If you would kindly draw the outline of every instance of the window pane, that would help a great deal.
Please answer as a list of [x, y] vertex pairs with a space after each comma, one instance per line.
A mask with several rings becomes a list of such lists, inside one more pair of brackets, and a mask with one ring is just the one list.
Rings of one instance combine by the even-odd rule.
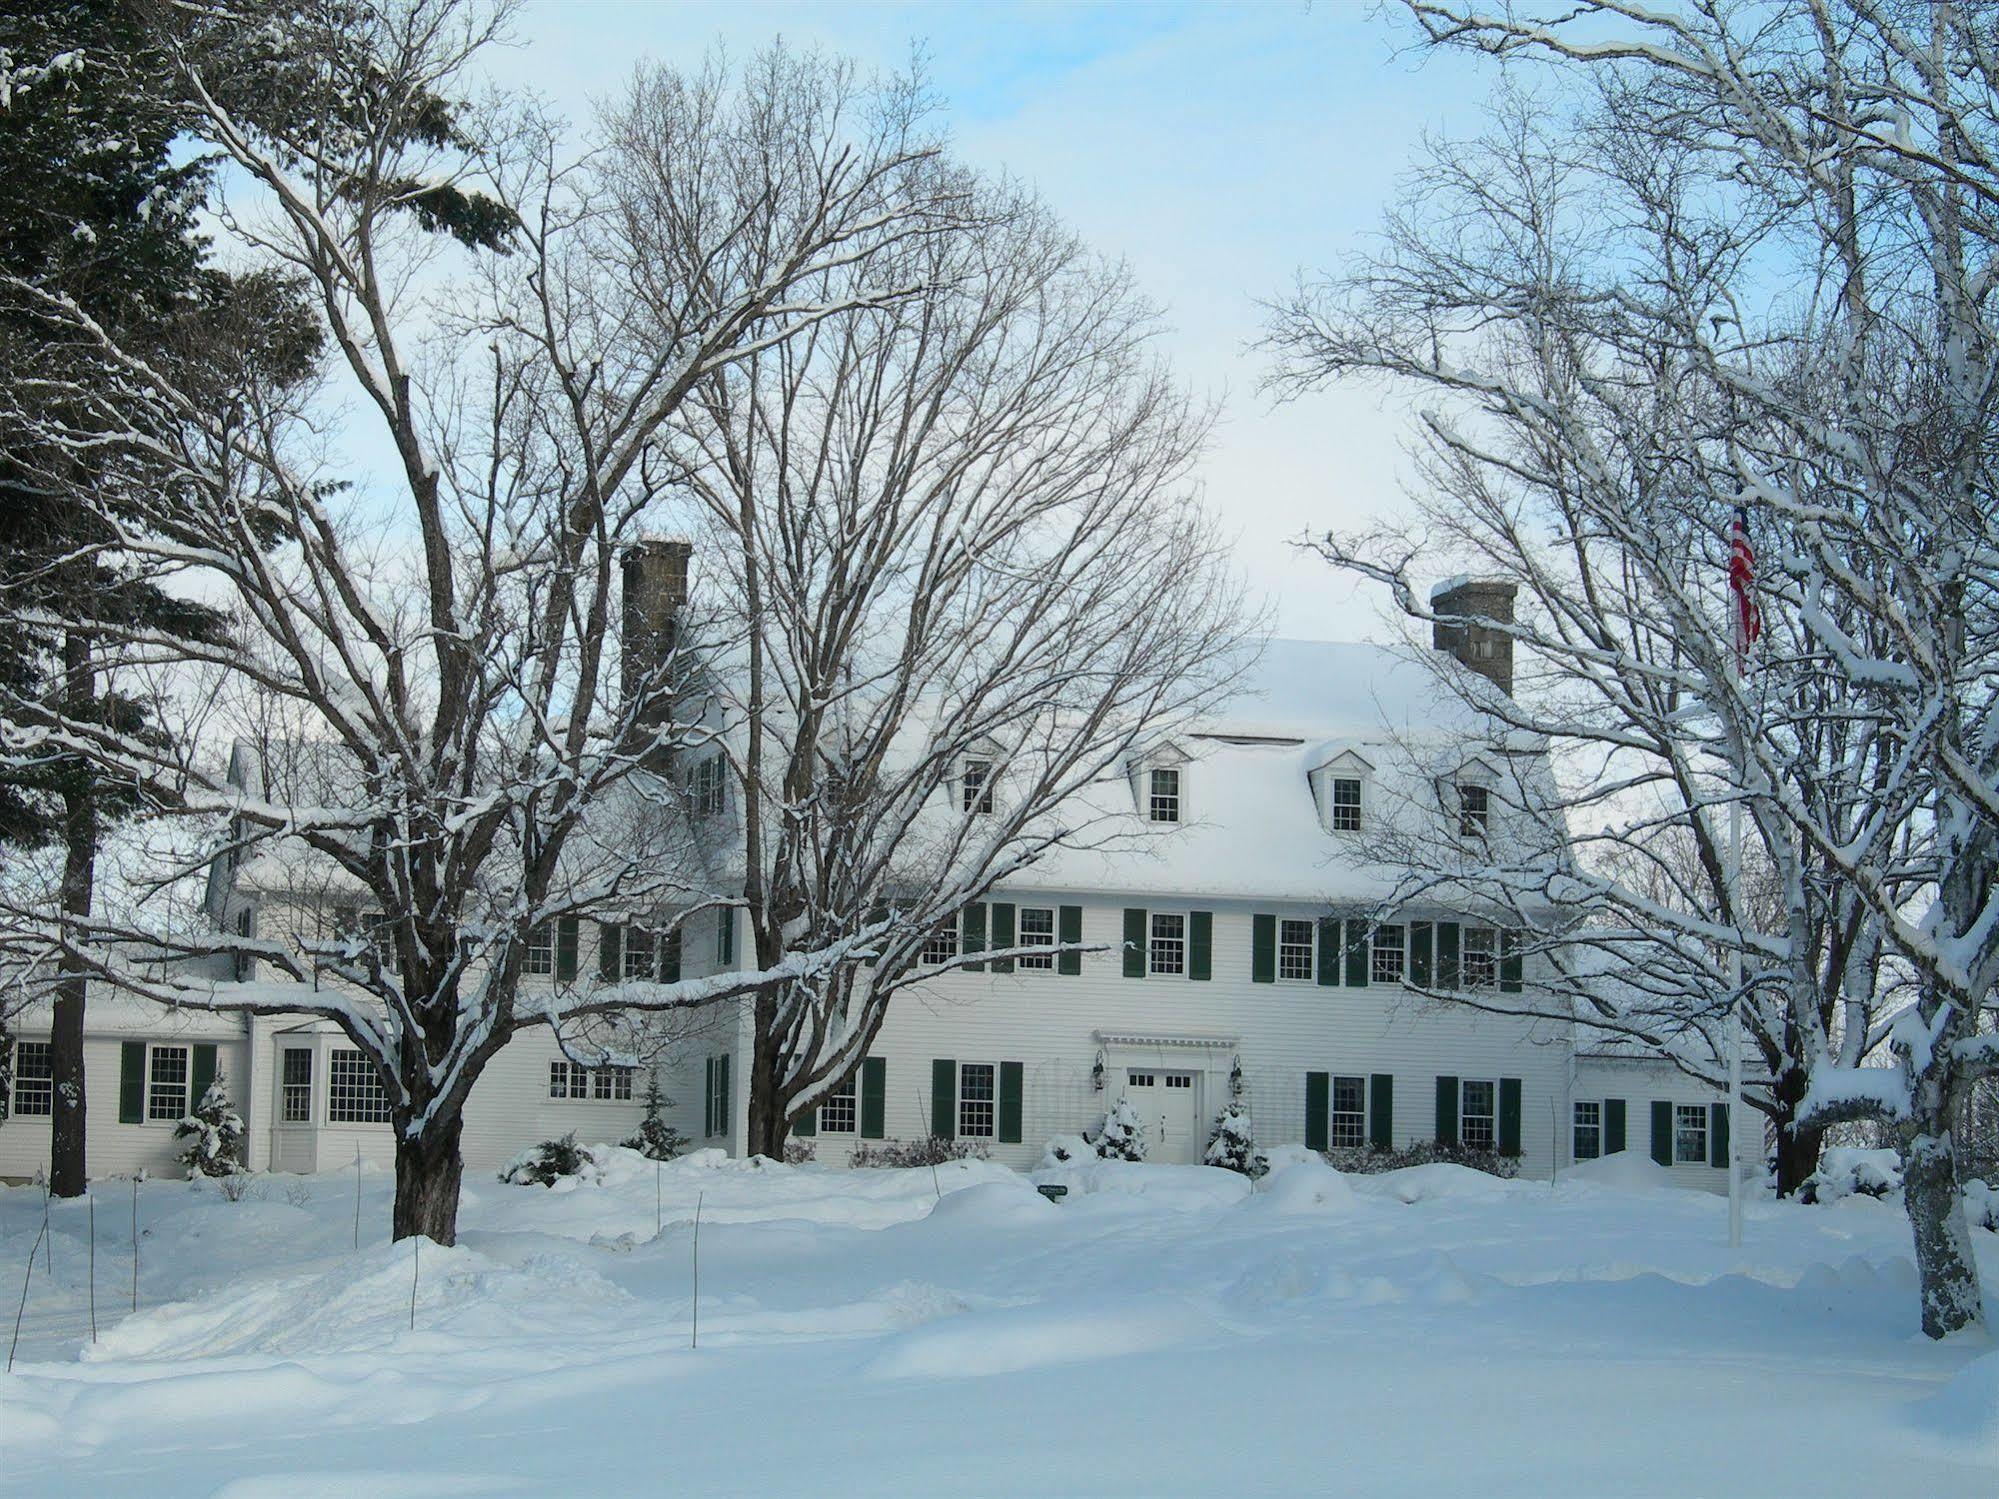
[[[1044, 946], [1052, 948], [1055, 943], [1055, 911], [1051, 908], [1021, 907], [1018, 917], [1018, 940], [1021, 946]], [[1050, 952], [1022, 956], [1018, 961], [1019, 967], [1029, 970], [1048, 970], [1054, 967], [1054, 954]]]
[[1278, 972], [1279, 978], [1309, 980], [1313, 975], [1314, 923], [1308, 920], [1287, 920], [1279, 922]]
[[550, 1074], [549, 1097], [553, 1099], [567, 1099], [569, 1090], [569, 1066], [565, 1060], [555, 1060], [550, 1062]]
[[1177, 769], [1155, 768], [1150, 773], [1148, 816], [1152, 822], [1178, 823], [1180, 807], [1180, 773]]
[[1179, 974], [1185, 971], [1185, 916], [1177, 914], [1155, 914], [1151, 916], [1150, 971], [1155, 974]]
[[1371, 982], [1377, 984], [1399, 984], [1404, 976], [1406, 961], [1406, 929], [1401, 925], [1380, 925], [1375, 928], [1371, 965]]
[[1601, 1103], [1593, 1101], [1578, 1101], [1573, 1104], [1574, 1118], [1574, 1132], [1573, 1151], [1575, 1160], [1586, 1160], [1599, 1158], [1601, 1154]]
[[626, 979], [651, 980], [655, 975], [655, 937], [651, 928], [637, 925], [629, 925], [625, 928], [623, 940], [623, 975]]
[[995, 1068], [993, 1064], [963, 1063], [960, 1069], [960, 1084], [958, 1134], [967, 1137], [991, 1137], [994, 1132], [995, 1100]]
[[15, 1045], [15, 1071], [13, 1111], [16, 1115], [46, 1117], [52, 1115], [53, 1096], [52, 1043], [23, 1041]]
[[332, 1052], [329, 1061], [329, 1121], [335, 1123], [387, 1123], [390, 1116], [388, 1098], [381, 1080], [371, 1063], [356, 1049], [343, 1049]]
[[968, 813], [990, 813], [993, 809], [991, 778], [992, 767], [989, 761], [981, 759], [968, 759], [964, 762], [962, 780], [962, 809]]
[[1460, 813], [1460, 832], [1462, 836], [1483, 838], [1489, 829], [1490, 819], [1490, 788], [1473, 784], [1461, 784], [1458, 789]]
[[1490, 988], [1497, 982], [1496, 951], [1496, 931], [1488, 927], [1466, 927], [1463, 936], [1463, 981], [1467, 988]]
[[1357, 1076], [1335, 1076], [1331, 1082], [1330, 1144], [1339, 1148], [1359, 1147], [1365, 1143], [1366, 1129], [1365, 1106], [1365, 1078]]
[[856, 1129], [856, 1084], [850, 1077], [831, 1092], [819, 1110], [819, 1126], [822, 1132], [852, 1134]]
[[592, 1096], [598, 1101], [609, 1101], [612, 1094], [612, 1078], [610, 1070], [606, 1068], [597, 1068], [592, 1071]]
[[1496, 1141], [1495, 1118], [1496, 1084], [1490, 1080], [1466, 1080], [1462, 1083], [1461, 1102], [1461, 1140], [1469, 1149], [1488, 1150], [1495, 1148]]
[[1353, 778], [1335, 778], [1332, 782], [1332, 827], [1335, 832], [1353, 832], [1361, 830], [1361, 781]]
[[152, 1048], [149, 1069], [149, 1095], [147, 1118], [153, 1121], [177, 1121], [188, 1114], [189, 1050], [182, 1046], [158, 1046]]
[[312, 1052], [304, 1048], [286, 1048], [283, 1053], [282, 1102], [281, 1118], [283, 1123], [309, 1123], [310, 1119]]
[[941, 964], [955, 958], [958, 952], [958, 932], [954, 921], [939, 926], [927, 936], [921, 960], [927, 964]]
[[525, 970], [529, 975], [542, 976], [552, 975], [554, 968], [554, 941], [552, 924], [543, 922], [530, 930], [525, 958]]
[[1706, 1105], [1675, 1105], [1675, 1158], [1677, 1163], [1705, 1165], [1708, 1158], [1707, 1137], [1708, 1111]]

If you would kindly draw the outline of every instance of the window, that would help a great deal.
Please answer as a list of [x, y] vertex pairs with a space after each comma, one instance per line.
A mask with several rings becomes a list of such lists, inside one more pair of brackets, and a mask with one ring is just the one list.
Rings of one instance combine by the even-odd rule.
[[550, 1064], [549, 1098], [555, 1099], [629, 1102], [633, 1098], [634, 1069], [623, 1065], [592, 1069], [564, 1060], [553, 1060]]
[[1358, 778], [1336, 777], [1331, 780], [1331, 827], [1334, 832], [1359, 832], [1362, 827], [1361, 793], [1363, 785]]
[[626, 926], [623, 933], [622, 964], [622, 976], [627, 980], [652, 980], [656, 975], [656, 960], [657, 944], [655, 932], [651, 928], [633, 924]]
[[47, 1117], [53, 1114], [53, 1093], [52, 1045], [48, 1042], [22, 1041], [15, 1044], [13, 1111], [16, 1115]]
[[719, 816], [725, 809], [725, 782], [723, 757], [718, 754], [702, 760], [695, 765], [689, 777], [689, 798], [694, 815], [701, 817]]
[[1573, 1158], [1578, 1161], [1598, 1159], [1602, 1154], [1602, 1106], [1600, 1101], [1578, 1101], [1573, 1104]]
[[1163, 1086], [1168, 1089], [1179, 1089], [1190, 1090], [1193, 1086], [1194, 1078], [1192, 1073], [1184, 1072], [1171, 1072], [1163, 1075]]
[[1181, 799], [1180, 770], [1172, 768], [1153, 768], [1149, 774], [1148, 819], [1154, 823], [1176, 823], [1180, 821]]
[[1329, 1143], [1336, 1148], [1353, 1148], [1362, 1146], [1366, 1140], [1365, 1079], [1360, 1076], [1335, 1076], [1331, 1080]]
[[1490, 824], [1490, 793], [1487, 787], [1469, 783], [1460, 783], [1458, 787], [1459, 811], [1459, 829], [1461, 837], [1483, 839], [1488, 835]]
[[289, 1124], [309, 1123], [311, 1117], [312, 1052], [307, 1047], [288, 1047], [283, 1052], [281, 1084], [281, 1122]]
[[730, 1057], [725, 1055], [707, 1058], [706, 1099], [704, 1114], [704, 1134], [710, 1138], [728, 1135], [730, 1126], [730, 1112], [729, 1085]]
[[1675, 1105], [1674, 1158], [1677, 1164], [1707, 1165], [1708, 1161], [1708, 1108], [1702, 1104]]
[[[572, 1068], [566, 1060], [555, 1060], [550, 1062], [550, 1079], [549, 1098], [558, 1100], [567, 1099], [570, 1095], [570, 1079]], [[573, 1069], [580, 1074], [583, 1069]]]
[[856, 1131], [857, 1109], [856, 1082], [850, 1077], [831, 1092], [819, 1108], [819, 1127], [822, 1132], [852, 1134]]
[[1279, 979], [1310, 980], [1313, 973], [1314, 925], [1310, 920], [1285, 920], [1279, 922], [1278, 959], [1278, 975]]
[[387, 1123], [390, 1117], [389, 1099], [381, 1079], [372, 1062], [355, 1049], [340, 1049], [332, 1052], [329, 1059], [328, 1116], [329, 1123], [366, 1124]]
[[1055, 913], [1054, 908], [1021, 907], [1018, 914], [1018, 943], [1024, 947], [1045, 947], [1052, 950], [1042, 953], [1025, 954], [1018, 959], [1018, 967], [1023, 970], [1050, 971], [1055, 967]]
[[151, 1049], [148, 1073], [147, 1120], [157, 1122], [177, 1122], [188, 1114], [189, 1050], [186, 1046], [156, 1046]]
[[552, 923], [544, 922], [530, 929], [525, 954], [525, 972], [531, 976], [551, 976], [554, 971], [554, 931]]
[[1153, 913], [1150, 918], [1149, 972], [1156, 975], [1177, 975], [1184, 972], [1186, 952], [1186, 917], [1180, 914]]
[[963, 762], [961, 794], [963, 810], [969, 814], [990, 814], [994, 808], [992, 785], [992, 763], [988, 759], [968, 759]]
[[1463, 986], [1469, 989], [1492, 988], [1497, 980], [1496, 930], [1486, 927], [1466, 927], [1463, 934]]
[[1491, 1080], [1467, 1080], [1461, 1083], [1460, 1139], [1466, 1149], [1491, 1150], [1496, 1147], [1496, 1083]]
[[1156, 1073], [1149, 1072], [1127, 1072], [1127, 1086], [1133, 1088], [1149, 1088], [1156, 1085]]
[[989, 1138], [994, 1135], [996, 1088], [996, 1068], [993, 1063], [961, 1063], [958, 1111], [958, 1136], [972, 1138]]
[[1401, 925], [1377, 925], [1374, 932], [1370, 979], [1373, 984], [1400, 984], [1406, 970], [1406, 929]]
[[334, 935], [341, 939], [363, 937], [382, 965], [391, 965], [395, 962], [394, 926], [381, 911], [363, 911], [353, 906], [335, 906], [334, 911]]
[[939, 925], [928, 934], [922, 953], [922, 962], [933, 965], [948, 962], [958, 955], [958, 933], [956, 924], [954, 920]]

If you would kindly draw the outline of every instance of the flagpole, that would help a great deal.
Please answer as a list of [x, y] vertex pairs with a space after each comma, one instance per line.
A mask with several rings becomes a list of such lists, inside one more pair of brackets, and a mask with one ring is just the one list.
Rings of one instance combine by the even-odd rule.
[[1742, 821], [1740, 789], [1731, 803], [1730, 826], [1732, 901], [1736, 905], [1738, 934], [1730, 949], [1729, 972], [1731, 991], [1727, 1116], [1728, 1128], [1727, 1170], [1728, 1174], [1728, 1242], [1731, 1250], [1742, 1246], [1742, 1189], [1739, 1159], [1741, 1132], [1739, 1126], [1742, 1079], [1742, 959], [1740, 939], [1742, 852]]

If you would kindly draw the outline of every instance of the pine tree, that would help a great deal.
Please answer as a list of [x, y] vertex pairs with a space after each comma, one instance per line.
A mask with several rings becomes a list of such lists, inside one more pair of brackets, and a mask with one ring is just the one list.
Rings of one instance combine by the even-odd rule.
[[626, 1148], [635, 1150], [656, 1161], [669, 1160], [692, 1143], [662, 1119], [662, 1109], [672, 1105], [672, 1100], [665, 1097], [660, 1089], [656, 1073], [649, 1073], [643, 1100], [644, 1116], [636, 1132], [621, 1143]]
[[1143, 1125], [1135, 1108], [1128, 1100], [1120, 1099], [1107, 1114], [1099, 1128], [1093, 1143], [1100, 1158], [1143, 1162], [1147, 1149]]
[[1262, 1175], [1267, 1164], [1256, 1152], [1252, 1120], [1247, 1106], [1239, 1101], [1231, 1101], [1218, 1117], [1204, 1155], [1205, 1163], [1254, 1177]]
[[228, 1097], [225, 1078], [219, 1073], [205, 1090], [193, 1113], [182, 1118], [176, 1126], [177, 1158], [190, 1176], [227, 1177], [244, 1171], [245, 1125]]

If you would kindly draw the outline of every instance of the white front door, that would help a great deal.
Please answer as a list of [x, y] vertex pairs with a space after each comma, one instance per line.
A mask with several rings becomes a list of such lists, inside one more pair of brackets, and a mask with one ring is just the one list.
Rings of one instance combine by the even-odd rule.
[[1199, 1109], [1200, 1075], [1190, 1070], [1145, 1067], [1127, 1069], [1127, 1094], [1145, 1127], [1149, 1160], [1166, 1163], [1198, 1164], [1206, 1143]]

